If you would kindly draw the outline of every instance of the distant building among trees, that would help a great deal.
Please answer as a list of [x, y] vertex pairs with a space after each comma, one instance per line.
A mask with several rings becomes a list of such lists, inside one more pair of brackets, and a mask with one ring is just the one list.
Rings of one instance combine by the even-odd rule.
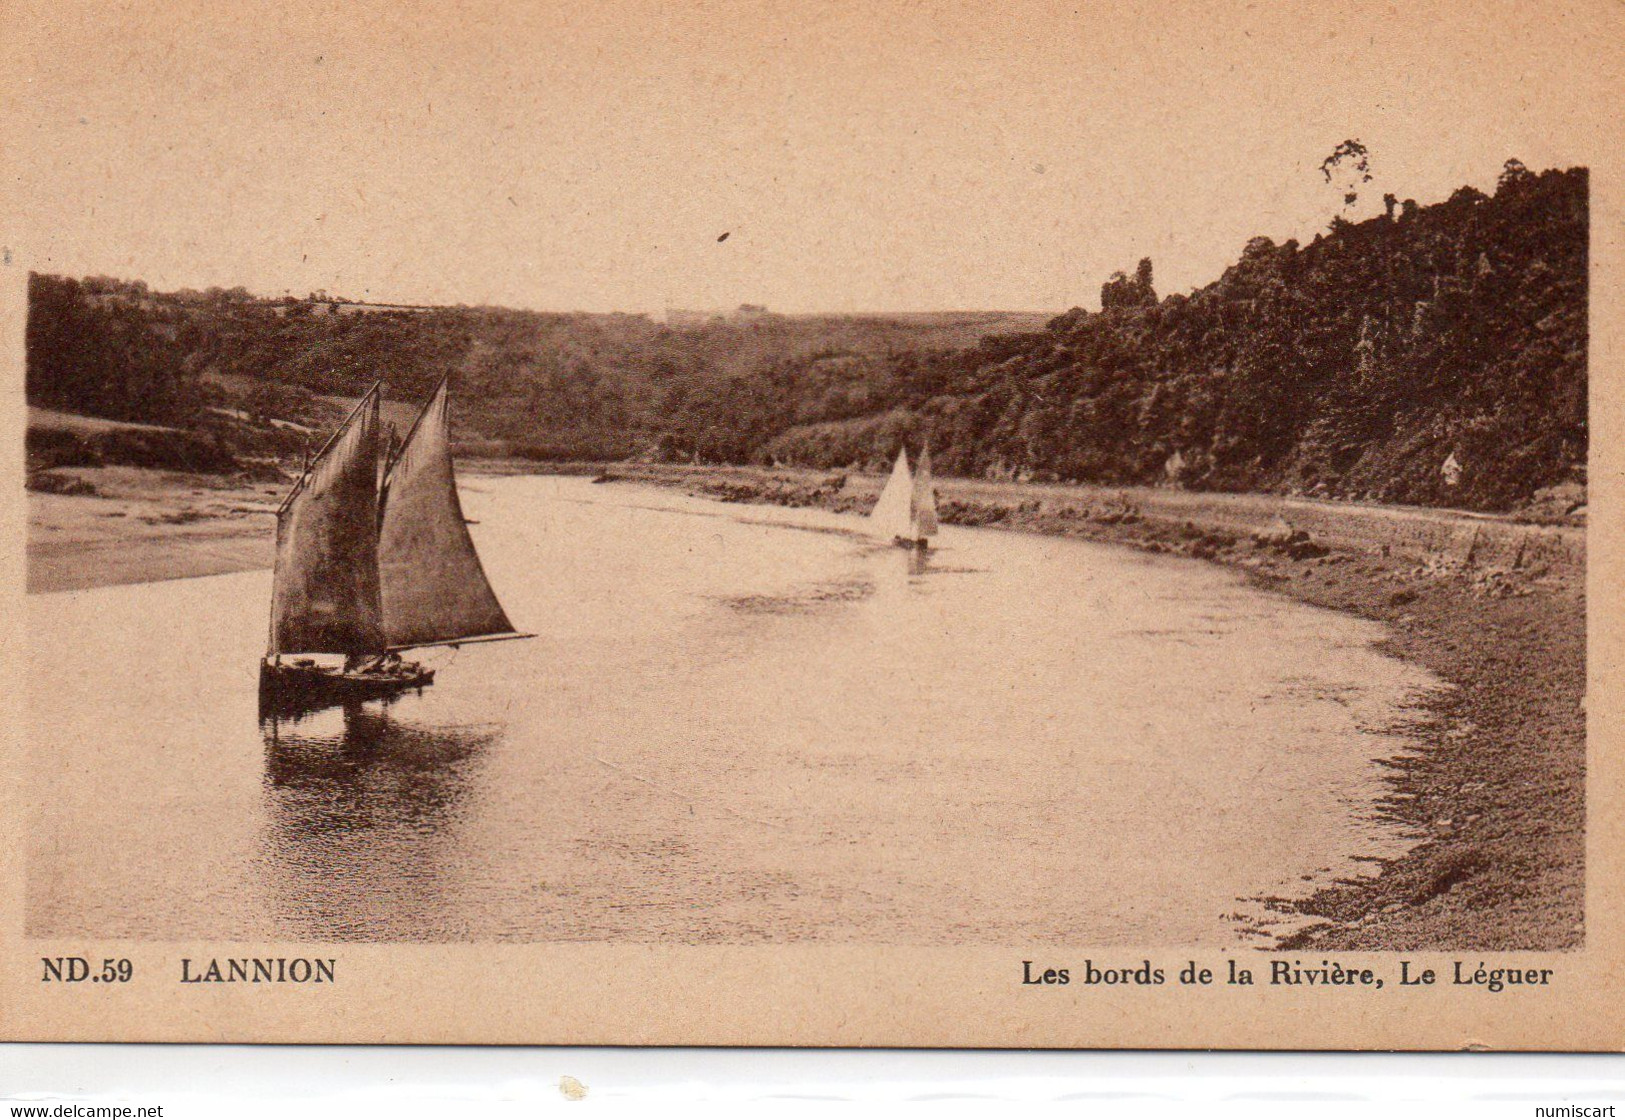
[[1158, 301], [1153, 285], [1153, 266], [1150, 258], [1142, 258], [1132, 279], [1122, 271], [1114, 272], [1101, 289], [1101, 310], [1155, 306]]

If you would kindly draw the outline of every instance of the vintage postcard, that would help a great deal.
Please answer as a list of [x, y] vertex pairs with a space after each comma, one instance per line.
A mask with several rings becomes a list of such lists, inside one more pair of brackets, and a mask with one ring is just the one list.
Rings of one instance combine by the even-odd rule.
[[838, 2], [206, 3], [8, 5], [6, 297], [4, 755], [0, 858], [0, 1038], [25, 1040], [1618, 1050], [1625, 1045], [1625, 755], [1621, 755], [1622, 105], [1625, 10], [1610, 1], [1381, 4]]

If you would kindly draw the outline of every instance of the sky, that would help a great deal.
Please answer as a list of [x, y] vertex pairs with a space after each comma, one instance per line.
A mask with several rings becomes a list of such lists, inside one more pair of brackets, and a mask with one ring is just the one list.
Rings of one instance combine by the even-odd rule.
[[1150, 256], [1161, 294], [1209, 283], [1254, 235], [1307, 240], [1342, 207], [1317, 168], [1341, 139], [1358, 137], [1372, 152], [1363, 210], [1387, 192], [1432, 203], [1467, 182], [1489, 190], [1508, 156], [1535, 168], [1587, 164], [1611, 142], [1622, 53], [1596, 44], [1625, 41], [1625, 8], [1615, 3], [1179, 4], [997, 2], [561, 2], [217, 3], [17, 2], [6, 16], [18, 55], [3, 168], [14, 196], [9, 246], [37, 271], [139, 278], [160, 289], [240, 285], [265, 295], [318, 291], [382, 302], [497, 304], [546, 310], [645, 311], [761, 304], [784, 312], [1092, 308], [1105, 277]]

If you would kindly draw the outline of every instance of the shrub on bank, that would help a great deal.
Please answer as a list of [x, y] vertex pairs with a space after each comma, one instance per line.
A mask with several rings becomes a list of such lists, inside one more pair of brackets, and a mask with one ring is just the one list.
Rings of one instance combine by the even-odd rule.
[[240, 469], [240, 463], [230, 448], [217, 435], [173, 430], [125, 429], [97, 432], [30, 427], [26, 436], [26, 449], [30, 470], [40, 470], [68, 466], [128, 466], [200, 473], [231, 473]]

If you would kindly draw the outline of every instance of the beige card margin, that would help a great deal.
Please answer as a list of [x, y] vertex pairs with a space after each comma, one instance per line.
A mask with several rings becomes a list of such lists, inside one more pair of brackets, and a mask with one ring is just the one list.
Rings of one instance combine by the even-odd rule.
[[[1590, 115], [1591, 135], [1575, 138], [1573, 161], [1592, 168], [1591, 444], [1589, 550], [1587, 932], [1583, 950], [1551, 954], [1335, 954], [1343, 965], [1376, 968], [1391, 979], [1383, 992], [1195, 989], [1033, 988], [1018, 984], [1023, 958], [1064, 964], [1153, 961], [1172, 970], [1189, 958], [1218, 969], [1229, 955], [1262, 963], [1267, 954], [1147, 948], [1132, 950], [1026, 944], [999, 949], [797, 946], [723, 948], [577, 945], [332, 945], [43, 941], [23, 937], [22, 689], [0, 691], [0, 1040], [346, 1042], [1162, 1048], [1618, 1050], [1625, 1047], [1625, 765], [1619, 722], [1625, 703], [1620, 671], [1625, 645], [1621, 512], [1625, 433], [1625, 173], [1619, 120], [1625, 112], [1615, 61], [1625, 48], [1604, 39], [1595, 46], [1613, 83]], [[25, 663], [22, 604], [26, 519], [21, 456], [24, 429], [22, 347], [28, 232], [15, 227], [15, 199], [5, 208], [7, 263], [0, 265], [0, 334], [8, 372], [0, 413], [0, 522], [10, 547], [0, 553], [0, 668], [14, 681]], [[337, 957], [340, 983], [330, 986], [180, 986], [179, 960], [217, 955]], [[1397, 990], [1392, 979], [1401, 958], [1446, 971], [1453, 960], [1554, 968], [1551, 987], [1491, 994], [1481, 989]], [[144, 980], [123, 989], [41, 984], [40, 957], [79, 954], [138, 959]], [[1552, 75], [1531, 74], [1529, 96], [1582, 96]], [[4, 150], [8, 165], [50, 138], [12, 133]], [[1537, 30], [1542, 6], [1497, 9]], [[28, 95], [12, 69], [6, 98]]]

